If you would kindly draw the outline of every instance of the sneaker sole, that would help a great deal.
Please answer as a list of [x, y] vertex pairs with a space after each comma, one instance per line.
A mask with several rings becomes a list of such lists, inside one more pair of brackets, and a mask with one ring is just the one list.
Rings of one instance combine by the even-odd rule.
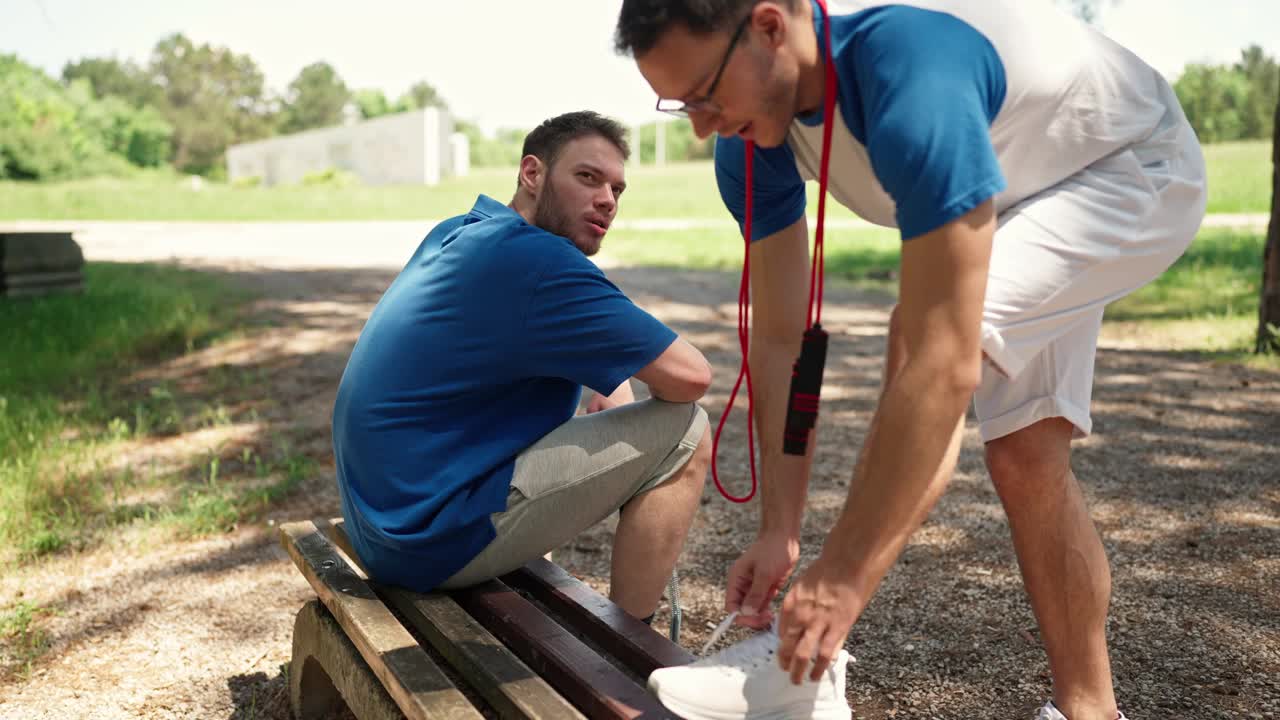
[[[731, 711], [726, 711], [692, 705], [682, 700], [658, 691], [655, 693], [664, 706], [686, 720], [795, 720], [806, 716], [814, 720], [851, 720], [851, 710], [845, 705], [826, 704], [820, 703], [811, 707], [807, 705], [774, 708], [767, 711], [748, 711], [746, 715]], [[803, 714], [812, 710], [810, 715]]]

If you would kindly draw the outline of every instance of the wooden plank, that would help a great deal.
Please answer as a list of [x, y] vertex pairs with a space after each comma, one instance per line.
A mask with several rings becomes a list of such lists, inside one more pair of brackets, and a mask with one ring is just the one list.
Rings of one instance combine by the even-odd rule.
[[598, 644], [632, 670], [645, 677], [656, 668], [688, 664], [696, 659], [691, 653], [663, 636], [552, 562], [539, 558], [502, 578], [504, 582], [523, 589], [560, 614], [568, 624]]
[[350, 541], [349, 537], [345, 531], [345, 521], [339, 517], [331, 519], [317, 518], [314, 522], [317, 528], [321, 532], [336, 546], [343, 551], [359, 569], [363, 573], [367, 576], [367, 570], [363, 566]]
[[500, 581], [492, 580], [470, 588], [452, 591], [450, 595], [469, 613], [589, 717], [594, 719], [677, 718], [646, 690], [587, 646], [570, 631], [542, 612], [536, 606]]
[[377, 596], [369, 585], [354, 572], [311, 521], [284, 524], [280, 529], [281, 542], [299, 568], [401, 710], [411, 720], [438, 718], [478, 720], [483, 717], [451, 682]]
[[[459, 606], [453, 599], [442, 593], [418, 593], [397, 587], [370, 582], [376, 593], [395, 607], [493, 707], [502, 718], [537, 719], [584, 719], [583, 715]], [[355, 555], [341, 519], [332, 521], [316, 520], [317, 528], [354, 559]]]

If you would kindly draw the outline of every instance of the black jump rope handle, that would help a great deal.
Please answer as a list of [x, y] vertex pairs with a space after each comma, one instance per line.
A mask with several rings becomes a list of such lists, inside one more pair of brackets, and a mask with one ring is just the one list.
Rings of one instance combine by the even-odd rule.
[[811, 429], [815, 426], [828, 344], [828, 333], [815, 323], [804, 335], [799, 357], [794, 364], [785, 424], [783, 449], [786, 454], [805, 455]]

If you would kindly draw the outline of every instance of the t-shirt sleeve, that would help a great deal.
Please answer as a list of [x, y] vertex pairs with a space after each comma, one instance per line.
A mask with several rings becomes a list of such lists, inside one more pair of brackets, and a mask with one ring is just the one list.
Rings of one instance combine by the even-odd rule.
[[[789, 226], [802, 217], [805, 210], [805, 185], [797, 169], [793, 152], [786, 144], [773, 148], [754, 147], [752, 242], [771, 235]], [[736, 137], [717, 137], [715, 148], [715, 166], [717, 183], [724, 204], [738, 223], [741, 231], [745, 233], [746, 186], [745, 165], [745, 141]]]
[[628, 299], [599, 269], [584, 258], [579, 258], [576, 262], [550, 262], [533, 292], [525, 317], [524, 358], [523, 369], [530, 375], [563, 378], [606, 395], [610, 394], [623, 382], [661, 355], [677, 337], [676, 333]]
[[1003, 64], [989, 40], [976, 29], [952, 15], [896, 5], [878, 12], [861, 42], [853, 44], [842, 65], [851, 69], [860, 95], [866, 131], [866, 145], [876, 177], [896, 203], [898, 225], [907, 239], [929, 232], [965, 214], [1006, 187], [988, 131], [1005, 99], [1006, 81]]

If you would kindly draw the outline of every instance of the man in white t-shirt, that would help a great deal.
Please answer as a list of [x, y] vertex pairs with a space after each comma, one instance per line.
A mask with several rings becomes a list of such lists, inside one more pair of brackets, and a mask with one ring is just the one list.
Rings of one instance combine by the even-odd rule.
[[794, 580], [778, 619], [778, 663], [795, 682], [822, 677], [880, 582], [953, 474], [967, 404], [973, 402], [991, 477], [1006, 511], [1023, 578], [1044, 641], [1055, 686], [1041, 717], [1104, 720], [1118, 717], [1104, 632], [1111, 588], [1108, 560], [1070, 465], [1070, 442], [1091, 432], [1090, 400], [1097, 339], [1105, 305], [1153, 280], [1182, 254], [1198, 230], [1206, 200], [1203, 158], [1197, 141], [1165, 79], [1129, 51], [1041, 0], [924, 0], [898, 3], [828, 0], [829, 21], [816, 0], [624, 0], [616, 32], [617, 49], [632, 55], [665, 109], [688, 116], [699, 138], [717, 132], [716, 177], [728, 210], [744, 222], [746, 141], [754, 142], [754, 195], [750, 260], [754, 314], [750, 357], [762, 451], [763, 495], [761, 531], [729, 572], [726, 607], [755, 628], [769, 625], [771, 601], [797, 564], [810, 456], [786, 455], [781, 444], [791, 371], [805, 326], [808, 274], [804, 181], [819, 177], [828, 21], [837, 88], [830, 167], [830, 195], [865, 219], [902, 230], [899, 303], [892, 314], [882, 393], [849, 490], [848, 501], [817, 559]]

